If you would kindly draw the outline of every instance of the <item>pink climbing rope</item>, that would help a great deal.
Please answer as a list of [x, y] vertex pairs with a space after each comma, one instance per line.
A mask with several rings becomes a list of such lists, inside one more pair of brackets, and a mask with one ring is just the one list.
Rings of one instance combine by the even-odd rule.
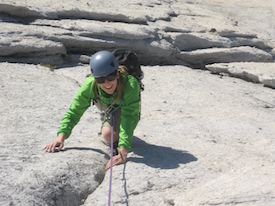
[[112, 179], [112, 175], [113, 159], [113, 125], [111, 128], [111, 159], [110, 172], [110, 176], [109, 189], [109, 193], [108, 206], [112, 205], [111, 204], [111, 195]]

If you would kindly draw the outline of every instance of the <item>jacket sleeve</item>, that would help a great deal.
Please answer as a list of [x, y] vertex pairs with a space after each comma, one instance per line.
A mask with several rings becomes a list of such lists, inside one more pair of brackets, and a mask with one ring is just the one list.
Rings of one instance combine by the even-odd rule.
[[121, 108], [121, 121], [120, 125], [119, 142], [118, 146], [121, 147], [125, 148], [129, 150], [131, 149], [131, 147], [134, 131], [139, 121], [140, 117], [140, 87], [137, 80], [133, 77], [129, 77], [128, 81], [126, 84], [124, 90], [124, 102]]
[[74, 98], [74, 99], [70, 106], [68, 111], [65, 114], [61, 122], [61, 124], [57, 134], [64, 133], [67, 139], [69, 137], [74, 127], [79, 121], [84, 112], [90, 107], [91, 103], [91, 101], [94, 97], [94, 93], [92, 87], [93, 83], [93, 79], [92, 77], [88, 77], [85, 82], [81, 87]]

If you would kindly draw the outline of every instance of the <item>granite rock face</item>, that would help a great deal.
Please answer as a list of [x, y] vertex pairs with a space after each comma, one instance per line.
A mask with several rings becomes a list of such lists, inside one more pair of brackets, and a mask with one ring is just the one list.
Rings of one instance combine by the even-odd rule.
[[[211, 75], [209, 71], [195, 70], [182, 66], [147, 66], [143, 68], [145, 75], [145, 89], [142, 93], [141, 121], [135, 131], [132, 150], [129, 154], [127, 163], [113, 168], [111, 201], [111, 205], [226, 205], [230, 204], [251, 205], [273, 205], [275, 198], [274, 134], [275, 122], [274, 116], [275, 94], [273, 89], [224, 75]], [[1, 103], [0, 107], [1, 117], [1, 165], [0, 205], [107, 205], [110, 177], [110, 171], [105, 172], [104, 168], [110, 156], [109, 148], [104, 145], [101, 138], [97, 133], [100, 129], [100, 115], [95, 107], [89, 108], [73, 131], [71, 137], [65, 141], [65, 147], [62, 152], [50, 154], [43, 150], [44, 146], [55, 139], [60, 121], [89, 70], [88, 66], [71, 67], [52, 71], [48, 68], [36, 65], [1, 63]]]
[[[1, 79], [1, 124], [0, 128], [1, 138], [1, 165], [0, 170], [1, 192], [0, 205], [79, 205], [101, 182], [104, 177], [104, 162], [107, 163], [106, 148], [100, 144], [100, 138], [96, 135], [92, 136], [92, 133], [76, 141], [71, 145], [67, 144], [65, 150], [57, 155], [46, 153], [43, 149], [49, 142], [55, 139], [58, 126], [63, 115], [76, 92], [78, 88], [78, 83], [61, 75], [57, 75], [48, 68], [34, 65], [1, 63], [0, 69]], [[95, 122], [99, 115], [92, 115], [88, 110], [87, 114], [91, 117], [83, 117], [85, 124], [78, 125], [74, 130], [81, 133], [84, 128], [93, 128], [97, 125], [100, 128], [99, 122]], [[85, 129], [85, 133], [92, 131], [89, 129]], [[82, 140], [87, 143], [81, 144]], [[93, 146], [89, 143], [93, 142]]]
[[206, 66], [207, 68], [208, 69], [214, 73], [223, 74], [228, 74], [231, 76], [239, 78], [256, 83], [261, 83], [266, 86], [275, 89], [275, 65], [274, 63], [270, 63], [240, 62], [235, 62], [233, 63], [221, 63], [211, 64]]
[[69, 205], [107, 205], [110, 179], [110, 170], [105, 172], [104, 168], [110, 157], [110, 150], [102, 141], [102, 137], [98, 134], [101, 126], [99, 113], [95, 107], [89, 108], [73, 131], [62, 152], [52, 154], [46, 153], [43, 149], [47, 144], [54, 140], [61, 120], [76, 93], [90, 71], [88, 64], [90, 55], [99, 50], [105, 49], [109, 50], [119, 47], [127, 48], [137, 52], [143, 64], [145, 90], [142, 93], [141, 119], [135, 131], [132, 150], [129, 154], [127, 163], [113, 168], [111, 201], [111, 205], [129, 205], [133, 206], [146, 205], [252, 205], [258, 206], [275, 204], [275, 144], [274, 140], [275, 126], [275, 78], [274, 69], [275, 43], [274, 0], [266, 0], [264, 4], [258, 1], [207, 1], [203, 0], [189, 1], [118, 1], [114, 5], [114, 1], [67, 1], [33, 0], [23, 1], [1, 0], [0, 5], [0, 78], [0, 205]]
[[[264, 6], [255, 1], [247, 3], [240, 1], [234, 3], [221, 1], [222, 2], [188, 1], [182, 0], [129, 2], [124, 0], [117, 2], [109, 1], [102, 3], [95, 1], [90, 2], [77, 0], [52, 2], [51, 0], [39, 1], [32, 0], [24, 1], [2, 0], [0, 4], [0, 19], [1, 23], [0, 40], [0, 61], [50, 64], [60, 67], [65, 64], [77, 64], [83, 60], [82, 56], [89, 56], [101, 49], [111, 50], [117, 48], [123, 48], [130, 49], [138, 53], [143, 64], [157, 65], [162, 64], [182, 64], [197, 68], [203, 67], [209, 63], [252, 61], [261, 62], [274, 62], [274, 54], [271, 50], [275, 48], [274, 37], [274, 21], [267, 20], [274, 16], [274, 4], [272, 0], [266, 1]], [[256, 21], [262, 24], [255, 28]], [[264, 16], [261, 11], [267, 9]], [[262, 15], [254, 15], [255, 11]], [[246, 8], [247, 13], [241, 11]]]

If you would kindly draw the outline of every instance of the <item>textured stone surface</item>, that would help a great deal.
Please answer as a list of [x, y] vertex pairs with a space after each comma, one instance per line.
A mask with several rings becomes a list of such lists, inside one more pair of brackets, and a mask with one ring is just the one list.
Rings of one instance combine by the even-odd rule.
[[[0, 5], [0, 62], [0, 195], [0, 205], [108, 205], [109, 180], [110, 171], [105, 172], [104, 168], [109, 158], [109, 150], [102, 142], [101, 137], [97, 134], [100, 130], [100, 118], [96, 108], [92, 107], [85, 113], [80, 122], [74, 129], [71, 137], [66, 141], [64, 150], [60, 153], [50, 154], [44, 152], [43, 147], [55, 138], [60, 121], [86, 75], [90, 73], [88, 65], [90, 55], [97, 50], [124, 47], [135, 50], [139, 55], [143, 64], [185, 64], [189, 66], [143, 66], [145, 90], [142, 94], [142, 117], [135, 132], [132, 150], [129, 154], [127, 163], [113, 168], [111, 205], [258, 205], [275, 205], [274, 132], [275, 128], [274, 57], [275, 52], [274, 39], [274, 0], [266, 0], [264, 4], [258, 1], [208, 1], [202, 0], [117, 2], [107, 1], [103, 4], [96, 1], [21, 1], [1, 0]], [[188, 67], [205, 68], [209, 70], [194, 70]], [[17, 62], [24, 62], [35, 64], [21, 64]], [[63, 68], [55, 70], [55, 66]]]
[[255, 83], [261, 83], [268, 87], [275, 89], [275, 64], [273, 63], [261, 63], [242, 62], [238, 63], [231, 63], [225, 64], [227, 63], [218, 64], [218, 63], [210, 65], [208, 65], [205, 67], [215, 73], [227, 73], [235, 77], [241, 78], [245, 80], [251, 81]]
[[61, 75], [57, 75], [48, 68], [34, 65], [0, 63], [1, 88], [0, 93], [1, 98], [0, 105], [1, 121], [0, 128], [1, 146], [0, 187], [1, 192], [0, 205], [78, 205], [100, 184], [104, 176], [104, 164], [108, 159], [106, 155], [106, 148], [101, 143], [99, 138], [94, 130], [99, 131], [100, 125], [98, 121], [100, 115], [90, 111], [83, 118], [83, 123], [78, 125], [75, 129], [75, 134], [66, 142], [66, 149], [62, 152], [57, 154], [48, 154], [43, 151], [44, 146], [55, 138], [58, 126], [63, 115], [78, 89], [78, 84], [74, 81]]
[[[138, 53], [143, 64], [188, 64], [193, 67], [202, 67], [206, 64], [213, 63], [241, 61], [258, 62], [274, 62], [274, 54], [271, 50], [275, 48], [274, 36], [275, 30], [273, 18], [275, 14], [275, 3], [271, 0], [265, 1], [265, 4], [255, 1], [244, 2], [239, 0], [234, 3], [230, 1], [188, 1], [184, 0], [178, 1], [120, 1], [115, 3], [111, 1], [105, 1], [104, 4], [96, 1], [89, 2], [76, 0], [52, 2], [51, 0], [39, 1], [32, 0], [24, 1], [2, 0], [0, 4], [0, 20], [1, 24], [0, 39], [0, 61], [36, 63], [45, 63], [61, 67], [72, 63], [77, 64], [81, 61], [80, 55], [90, 55], [99, 50], [105, 49], [110, 50], [120, 47], [133, 50]], [[254, 15], [257, 11], [260, 15]], [[257, 21], [258, 25], [254, 26]]]
[[232, 48], [213, 48], [188, 52], [181, 52], [178, 56], [184, 60], [188, 63], [193, 67], [199, 68], [203, 68], [205, 65], [217, 62], [267, 62], [272, 61], [272, 55], [266, 52], [259, 49], [248, 47], [236, 47]]
[[[274, 172], [274, 142], [273, 137], [275, 125], [274, 113], [275, 103], [274, 90], [266, 87], [226, 76], [211, 75], [209, 71], [195, 70], [182, 66], [148, 67], [143, 67], [145, 74], [145, 90], [142, 94], [142, 118], [135, 132], [132, 152], [128, 154], [128, 163], [113, 168], [111, 205], [197, 205], [230, 204], [253, 205], [271, 205], [275, 203]], [[54, 139], [61, 119], [84, 78], [89, 70], [87, 66], [72, 67], [52, 71], [48, 68], [34, 65], [0, 63], [1, 79], [1, 171], [1, 205], [104, 205], [108, 203], [109, 180], [110, 170], [105, 173], [104, 167], [109, 157], [109, 150], [102, 142], [97, 133], [100, 128], [100, 120], [96, 108], [92, 107], [85, 114], [71, 136], [65, 143], [65, 148], [63, 152], [52, 154], [45, 153], [42, 148]]]
[[[195, 71], [184, 67], [175, 66], [171, 67], [145, 67], [145, 90], [142, 94], [143, 101], [142, 110], [142, 119], [135, 133], [136, 137], [126, 166], [122, 165], [114, 168], [112, 198], [113, 205], [137, 205], [226, 205], [230, 204], [251, 205], [274, 205], [274, 179], [275, 174], [274, 157], [274, 144], [273, 135], [275, 126], [274, 111], [275, 104], [274, 100], [275, 94], [273, 90], [259, 85], [224, 76], [211, 75], [206, 71]], [[85, 201], [85, 205], [104, 205], [108, 200], [109, 171], [102, 183]]]

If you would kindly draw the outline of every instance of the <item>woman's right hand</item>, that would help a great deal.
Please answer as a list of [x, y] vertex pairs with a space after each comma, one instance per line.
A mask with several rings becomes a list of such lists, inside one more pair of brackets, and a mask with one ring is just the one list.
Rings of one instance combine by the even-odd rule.
[[46, 146], [44, 149], [46, 152], [55, 152], [55, 149], [57, 146], [58, 150], [57, 149], [58, 153], [64, 146], [64, 142], [66, 138], [65, 134], [62, 133], [58, 135], [56, 140], [51, 143], [47, 145]]

